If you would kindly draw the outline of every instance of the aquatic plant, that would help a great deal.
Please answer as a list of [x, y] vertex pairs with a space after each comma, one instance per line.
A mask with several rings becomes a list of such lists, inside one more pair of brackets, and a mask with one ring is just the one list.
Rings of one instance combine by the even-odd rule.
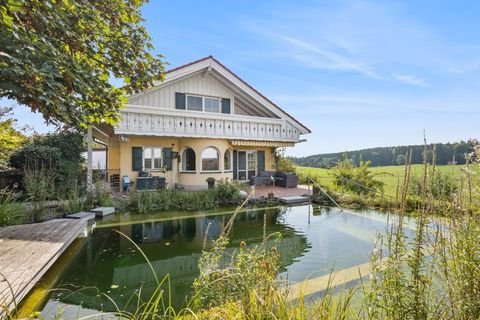
[[26, 214], [26, 209], [24, 205], [15, 201], [13, 194], [9, 190], [5, 189], [0, 189], [0, 226], [11, 225], [23, 222]]
[[104, 180], [99, 179], [95, 181], [92, 190], [89, 191], [87, 195], [87, 203], [92, 207], [98, 206], [102, 206], [106, 207], [115, 206], [115, 203], [110, 194], [107, 185]]
[[195, 191], [163, 190], [155, 191], [146, 191], [138, 192], [131, 196], [129, 207], [133, 208], [139, 213], [147, 213], [155, 211], [180, 210], [201, 210], [214, 208], [215, 202], [215, 189], [207, 189], [209, 190]]
[[63, 209], [66, 213], [78, 212], [86, 209], [87, 206], [85, 197], [82, 197], [80, 193], [79, 189], [74, 187], [73, 189], [69, 191], [68, 196], [67, 198], [61, 200]]

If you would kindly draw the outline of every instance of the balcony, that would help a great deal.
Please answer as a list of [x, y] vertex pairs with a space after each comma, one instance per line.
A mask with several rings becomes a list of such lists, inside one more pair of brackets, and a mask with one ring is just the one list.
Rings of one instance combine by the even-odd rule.
[[120, 112], [122, 119], [115, 129], [115, 134], [143, 135], [177, 137], [214, 138], [245, 140], [274, 141], [290, 142], [295, 143], [299, 141], [300, 134], [300, 130], [287, 121], [283, 119], [244, 116], [240, 115], [199, 112], [132, 105], [129, 105]]

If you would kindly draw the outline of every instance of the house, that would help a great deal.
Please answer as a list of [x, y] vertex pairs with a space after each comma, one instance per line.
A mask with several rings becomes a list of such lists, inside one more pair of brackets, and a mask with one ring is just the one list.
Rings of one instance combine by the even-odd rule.
[[274, 149], [293, 146], [300, 141], [301, 136], [311, 132], [308, 128], [240, 78], [212, 56], [209, 56], [167, 71], [165, 80], [147, 91], [130, 96], [126, 107], [120, 110], [122, 120], [114, 127], [101, 126], [94, 129], [95, 140], [107, 146], [107, 162], [109, 179], [127, 176], [133, 181], [138, 180], [139, 172], [147, 171], [154, 176], [164, 176], [168, 186], [180, 185], [188, 189], [206, 188], [206, 178], [212, 177], [218, 180], [226, 178], [243, 181], [261, 171], [275, 169]]

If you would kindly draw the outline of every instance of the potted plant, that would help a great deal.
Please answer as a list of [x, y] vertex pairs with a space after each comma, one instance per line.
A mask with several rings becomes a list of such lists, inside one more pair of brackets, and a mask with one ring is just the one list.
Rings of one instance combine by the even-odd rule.
[[213, 189], [214, 188], [216, 179], [213, 177], [208, 177], [206, 180], [209, 189]]

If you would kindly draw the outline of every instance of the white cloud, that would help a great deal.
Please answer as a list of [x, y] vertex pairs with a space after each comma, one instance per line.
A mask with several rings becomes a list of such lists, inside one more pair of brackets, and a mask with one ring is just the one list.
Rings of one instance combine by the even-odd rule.
[[291, 56], [308, 67], [323, 69], [342, 71], [358, 72], [374, 79], [381, 79], [382, 77], [369, 66], [364, 63], [353, 58], [321, 47], [312, 43], [308, 42], [290, 36], [274, 35], [279, 39], [293, 46], [292, 50], [297, 52]]
[[419, 86], [427, 86], [426, 80], [415, 76], [413, 75], [399, 75], [393, 74], [394, 78], [402, 82], [410, 85]]

